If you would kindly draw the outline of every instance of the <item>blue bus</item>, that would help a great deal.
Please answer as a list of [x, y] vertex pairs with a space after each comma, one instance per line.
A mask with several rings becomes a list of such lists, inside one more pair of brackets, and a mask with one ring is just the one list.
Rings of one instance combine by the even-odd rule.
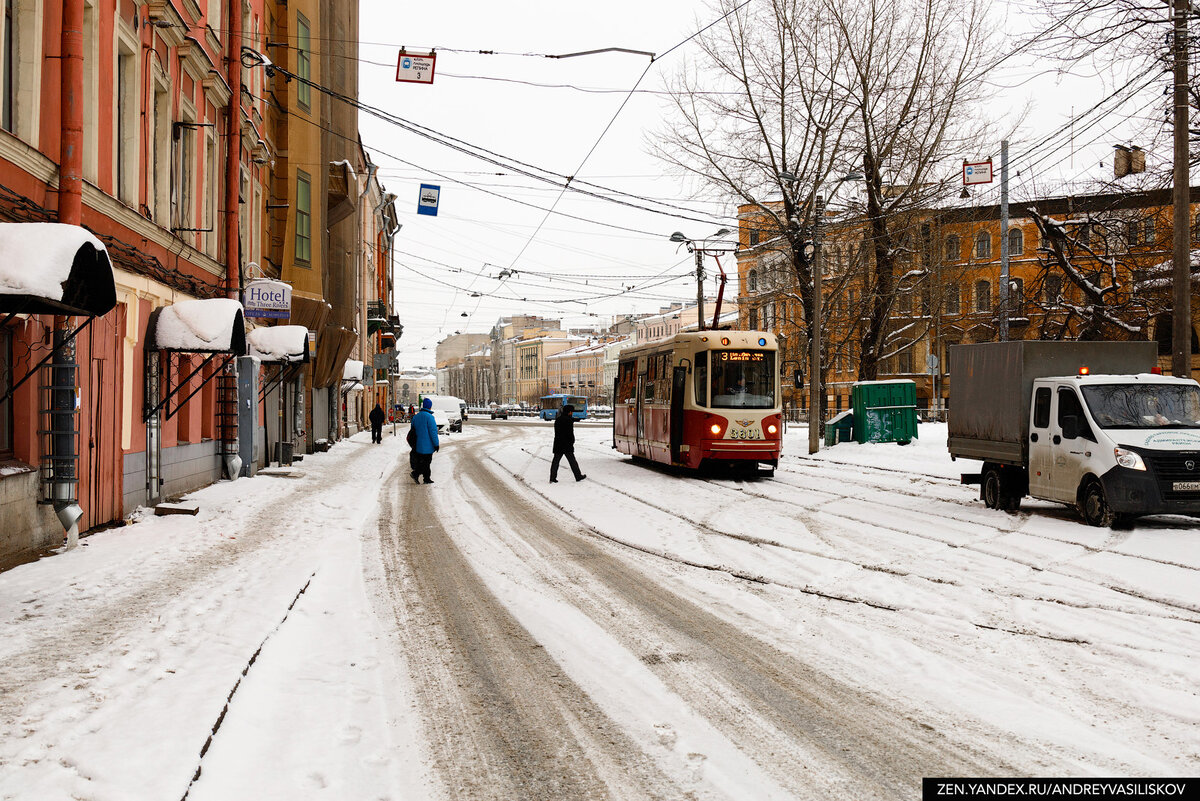
[[573, 417], [577, 420], [587, 419], [587, 401], [586, 397], [563, 394], [552, 394], [540, 398], [541, 409], [539, 416], [544, 420], [555, 420], [563, 405], [570, 404], [573, 408]]

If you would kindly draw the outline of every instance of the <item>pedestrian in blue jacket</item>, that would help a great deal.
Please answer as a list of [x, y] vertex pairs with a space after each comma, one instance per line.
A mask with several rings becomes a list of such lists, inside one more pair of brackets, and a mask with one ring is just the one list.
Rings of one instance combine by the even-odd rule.
[[409, 441], [412, 446], [410, 457], [411, 475], [415, 483], [420, 483], [422, 476], [426, 484], [434, 483], [431, 477], [431, 467], [432, 455], [439, 450], [439, 441], [436, 422], [432, 413], [432, 400], [424, 397], [421, 406], [421, 410], [413, 415], [410, 425]]

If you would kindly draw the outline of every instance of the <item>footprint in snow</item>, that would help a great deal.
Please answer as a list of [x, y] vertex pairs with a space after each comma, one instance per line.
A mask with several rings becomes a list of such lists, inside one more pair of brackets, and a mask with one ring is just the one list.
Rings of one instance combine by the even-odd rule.
[[677, 733], [670, 724], [662, 723], [653, 725], [657, 734], [659, 742], [667, 749], [673, 749], [677, 740]]
[[338, 738], [345, 744], [350, 745], [358, 743], [361, 739], [362, 731], [360, 728], [353, 726], [343, 726], [338, 731]]

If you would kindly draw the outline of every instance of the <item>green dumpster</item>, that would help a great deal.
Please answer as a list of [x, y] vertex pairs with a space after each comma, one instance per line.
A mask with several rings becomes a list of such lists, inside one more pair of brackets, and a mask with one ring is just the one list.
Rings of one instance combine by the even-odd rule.
[[859, 381], [851, 387], [851, 406], [855, 420], [854, 431], [855, 439], [860, 443], [896, 442], [903, 445], [918, 437], [915, 382], [908, 380]]
[[850, 442], [853, 437], [854, 419], [853, 410], [847, 410], [840, 413], [826, 422], [825, 431], [825, 446], [832, 446], [842, 442]]

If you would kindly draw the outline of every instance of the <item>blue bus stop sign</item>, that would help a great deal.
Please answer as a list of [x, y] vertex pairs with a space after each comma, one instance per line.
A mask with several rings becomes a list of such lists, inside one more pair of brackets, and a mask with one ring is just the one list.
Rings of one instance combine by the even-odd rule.
[[440, 193], [440, 187], [435, 185], [421, 184], [420, 189], [417, 213], [422, 215], [437, 216]]

